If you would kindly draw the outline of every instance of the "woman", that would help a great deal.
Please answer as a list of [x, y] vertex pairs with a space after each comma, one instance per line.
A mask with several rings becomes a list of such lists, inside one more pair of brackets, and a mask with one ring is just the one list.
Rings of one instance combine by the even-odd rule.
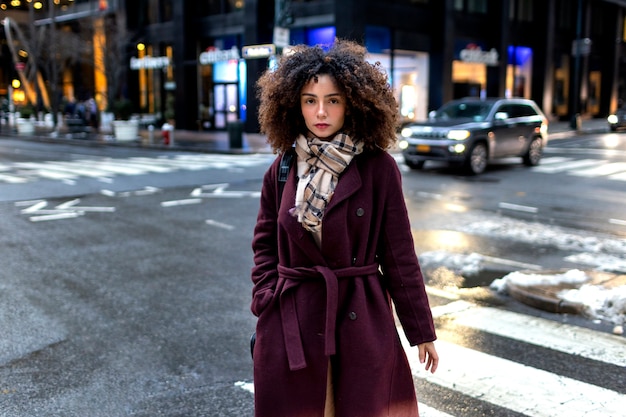
[[392, 301], [409, 342], [418, 346], [420, 360], [431, 373], [437, 369], [438, 356], [433, 342], [436, 336], [422, 276], [415, 252], [397, 164], [385, 150], [394, 144], [397, 121], [397, 105], [381, 67], [365, 62], [365, 49], [354, 42], [338, 40], [326, 53], [321, 47], [299, 46], [283, 58], [275, 70], [264, 73], [258, 81], [259, 119], [262, 131], [275, 151], [283, 153], [296, 152], [283, 190], [276, 182], [281, 158], [277, 158], [264, 177], [260, 207], [252, 245], [254, 253], [252, 312], [258, 317], [254, 357], [255, 417], [384, 417], [418, 417], [417, 404], [411, 371], [397, 333], [392, 307]]

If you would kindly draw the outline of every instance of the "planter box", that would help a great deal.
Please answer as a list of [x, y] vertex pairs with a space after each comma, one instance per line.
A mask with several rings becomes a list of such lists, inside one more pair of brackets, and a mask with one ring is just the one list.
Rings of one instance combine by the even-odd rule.
[[139, 126], [137, 121], [132, 120], [128, 121], [116, 120], [113, 123], [113, 127], [114, 135], [117, 141], [136, 141], [139, 137]]
[[34, 120], [21, 118], [17, 118], [16, 125], [18, 133], [24, 135], [33, 135], [35, 131], [35, 124]]

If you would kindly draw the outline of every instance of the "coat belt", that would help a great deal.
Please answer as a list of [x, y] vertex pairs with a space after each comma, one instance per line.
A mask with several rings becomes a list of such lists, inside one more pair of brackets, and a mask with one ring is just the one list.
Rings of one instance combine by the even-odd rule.
[[336, 318], [338, 307], [338, 279], [376, 274], [379, 267], [378, 263], [364, 266], [356, 266], [338, 269], [332, 269], [328, 267], [320, 266], [308, 268], [289, 268], [278, 264], [279, 277], [291, 282], [283, 287], [280, 296], [280, 306], [284, 340], [290, 368], [292, 370], [304, 369], [307, 365], [297, 316], [295, 293], [288, 290], [303, 280], [316, 279], [324, 279], [326, 288], [325, 350], [325, 355], [330, 356], [335, 353], [335, 338]]

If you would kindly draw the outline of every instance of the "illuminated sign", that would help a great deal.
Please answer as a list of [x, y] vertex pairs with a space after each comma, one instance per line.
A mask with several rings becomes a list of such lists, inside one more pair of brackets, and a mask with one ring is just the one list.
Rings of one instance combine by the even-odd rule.
[[261, 44], [263, 45], [258, 45], [244, 46], [242, 49], [242, 56], [246, 59], [266, 58], [276, 54], [276, 46], [273, 44]]
[[480, 46], [473, 44], [469, 44], [466, 48], [461, 50], [459, 56], [462, 61], [474, 63], [480, 63], [485, 64], [490, 66], [494, 66], [498, 65], [498, 61], [499, 55], [497, 51], [493, 48], [488, 51], [483, 51]]
[[168, 67], [170, 64], [170, 58], [165, 56], [160, 57], [156, 57], [146, 56], [147, 57], [140, 58], [132, 57], [130, 61], [130, 67], [132, 70], [149, 69], [159, 69]]
[[229, 50], [222, 50], [212, 47], [207, 48], [207, 50], [203, 52], [199, 55], [199, 63], [202, 65], [206, 65], [211, 64], [222, 61], [239, 60], [240, 58], [239, 50], [234, 46]]

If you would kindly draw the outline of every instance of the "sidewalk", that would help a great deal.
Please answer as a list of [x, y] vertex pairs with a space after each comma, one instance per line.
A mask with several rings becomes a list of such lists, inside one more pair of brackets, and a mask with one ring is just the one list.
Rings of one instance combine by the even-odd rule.
[[587, 119], [581, 119], [580, 130], [572, 129], [570, 121], [556, 121], [550, 122], [548, 128], [549, 140], [555, 140], [567, 138], [577, 135], [595, 133], [606, 133], [610, 131], [606, 118], [592, 118]]
[[178, 130], [173, 131], [172, 139], [169, 144], [165, 144], [161, 130], [156, 128], [154, 130], [140, 129], [139, 136], [135, 141], [117, 141], [112, 132], [105, 132], [74, 134], [69, 133], [65, 127], [61, 127], [58, 133], [54, 132], [52, 128], [43, 126], [37, 126], [34, 135], [21, 135], [4, 124], [0, 128], [0, 136], [52, 143], [58, 143], [87, 146], [120, 146], [150, 149], [185, 151], [209, 153], [226, 153], [239, 154], [272, 153], [271, 147], [267, 144], [265, 136], [257, 133], [243, 133], [241, 141], [236, 137], [230, 139], [228, 131], [200, 131]]
[[[38, 127], [34, 135], [30, 136], [21, 136], [3, 124], [0, 128], [0, 136], [17, 137], [22, 139], [89, 146], [99, 145], [122, 146], [155, 149], [214, 153], [252, 154], [257, 153], [272, 153], [271, 147], [267, 144], [265, 135], [257, 133], [243, 133], [240, 145], [238, 138], [230, 138], [228, 131], [204, 131], [174, 130], [173, 135], [173, 141], [168, 145], [164, 144], [161, 131], [157, 129], [150, 131], [146, 129], [140, 130], [140, 136], [134, 141], [123, 142], [117, 141], [111, 132], [94, 133], [84, 136], [72, 135], [62, 128], [58, 134], [53, 133], [51, 128], [43, 127]], [[605, 118], [583, 119], [579, 131], [571, 128], [570, 122], [556, 121], [549, 124], [549, 140], [556, 140], [571, 137], [577, 134], [609, 132], [608, 124]]]

